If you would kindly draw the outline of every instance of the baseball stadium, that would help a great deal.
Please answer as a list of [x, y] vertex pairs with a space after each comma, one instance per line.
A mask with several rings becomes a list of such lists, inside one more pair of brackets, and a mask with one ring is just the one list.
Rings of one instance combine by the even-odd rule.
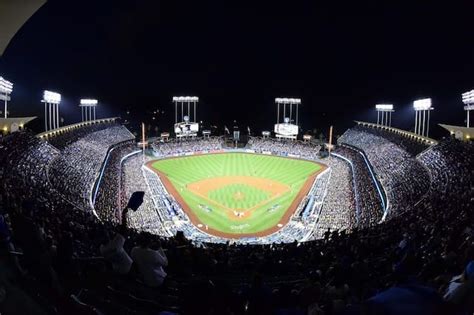
[[0, 314], [162, 315], [197, 314], [213, 315], [474, 314], [474, 133], [469, 112], [474, 109], [473, 40], [472, 15], [474, 8], [411, 4], [407, 7], [330, 4], [292, 3], [253, 4], [218, 2], [214, 4], [153, 1], [30, 1], [0, 1]]
[[311, 187], [317, 175], [323, 170], [323, 165], [307, 161], [247, 153], [221, 153], [219, 154], [199, 155], [168, 159], [148, 163], [147, 167], [153, 170], [161, 177], [166, 189], [177, 199], [192, 222], [197, 227], [205, 229], [207, 233], [223, 237], [235, 238], [264, 236], [276, 231], [287, 223], [299, 204]]

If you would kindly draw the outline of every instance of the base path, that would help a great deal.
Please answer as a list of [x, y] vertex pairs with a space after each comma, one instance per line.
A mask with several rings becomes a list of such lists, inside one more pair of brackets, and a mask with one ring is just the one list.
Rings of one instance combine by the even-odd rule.
[[[261, 231], [252, 233], [232, 233], [224, 232], [211, 228], [212, 227], [205, 228], [205, 223], [203, 223], [185, 201], [166, 175], [153, 167], [153, 163], [157, 160], [146, 162], [146, 166], [157, 174], [160, 178], [167, 191], [171, 194], [180, 205], [191, 221], [196, 227], [204, 233], [223, 238], [234, 239], [253, 237], [262, 237], [267, 236], [276, 232], [285, 226], [289, 221], [291, 217], [303, 199], [308, 193], [311, 188], [314, 181], [319, 173], [323, 172], [328, 167], [323, 164], [312, 162], [319, 165], [320, 169], [309, 176], [292, 202], [281, 218], [277, 225]], [[266, 180], [261, 178], [253, 178], [256, 180]], [[181, 158], [179, 157], [170, 157], [170, 159], [175, 158]], [[288, 186], [278, 183], [278, 184], [286, 187]], [[281, 224], [281, 228], [277, 226]]]

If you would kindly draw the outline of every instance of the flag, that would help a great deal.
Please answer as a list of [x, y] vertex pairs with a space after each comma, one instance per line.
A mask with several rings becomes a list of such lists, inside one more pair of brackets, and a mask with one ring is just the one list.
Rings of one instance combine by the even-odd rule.
[[229, 134], [230, 134], [230, 132], [228, 128], [226, 127], [228, 126], [224, 126], [225, 130], [226, 133]]
[[247, 126], [248, 134], [252, 133], [251, 132], [249, 125], [248, 128]]

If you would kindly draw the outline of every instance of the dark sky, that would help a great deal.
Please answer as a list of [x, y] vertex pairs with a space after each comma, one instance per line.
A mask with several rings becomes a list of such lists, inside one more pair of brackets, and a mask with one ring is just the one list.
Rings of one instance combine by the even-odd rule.
[[[422, 97], [433, 97], [433, 121], [463, 125], [465, 116], [460, 99], [461, 93], [474, 88], [474, 46], [473, 1], [436, 3], [432, 1], [413, 1], [403, 4], [399, 1], [379, 1], [368, 4], [356, 0], [348, 4], [338, 1], [216, 1], [102, 1], [49, 1], [19, 31], [0, 60], [0, 74], [15, 83], [11, 110], [13, 115], [36, 114], [42, 119], [41, 93], [44, 88], [63, 93], [61, 112], [68, 124], [80, 120], [78, 102], [81, 97], [94, 97], [100, 99], [100, 116], [123, 116], [129, 107], [135, 120], [140, 121], [156, 108], [165, 112], [158, 120], [160, 129], [169, 130], [174, 116], [171, 100], [172, 95], [196, 95], [200, 97], [198, 117], [208, 124], [227, 125], [235, 118], [243, 126], [250, 125], [254, 130], [271, 129], [276, 119], [275, 97], [301, 97], [303, 104], [300, 113], [304, 130], [316, 128], [324, 131], [333, 123], [339, 135], [355, 119], [375, 121], [374, 103], [389, 102], [397, 106], [392, 125], [405, 129], [413, 128], [412, 100]], [[433, 128], [434, 134], [443, 135], [442, 131]]]

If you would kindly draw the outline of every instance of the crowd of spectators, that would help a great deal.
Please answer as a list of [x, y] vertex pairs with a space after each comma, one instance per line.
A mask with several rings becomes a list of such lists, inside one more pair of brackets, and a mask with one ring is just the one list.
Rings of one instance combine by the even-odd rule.
[[368, 127], [360, 125], [355, 126], [351, 129], [371, 134], [378, 137], [384, 138], [395, 144], [400, 147], [411, 155], [415, 156], [430, 147], [431, 144], [427, 142], [422, 140], [418, 140], [415, 136], [412, 136], [396, 132], [391, 131], [383, 128], [377, 127]]
[[321, 238], [328, 229], [335, 231], [350, 230], [356, 226], [356, 208], [353, 183], [352, 178], [352, 173], [349, 164], [345, 161], [336, 157], [332, 157], [324, 161], [330, 168], [331, 173], [320, 215], [319, 216], [314, 234], [314, 238]]
[[78, 126], [70, 130], [59, 131], [49, 136], [47, 140], [50, 144], [61, 150], [65, 149], [66, 147], [82, 138], [87, 135], [110, 127], [116, 124], [114, 121], [103, 121], [105, 122], [95, 123], [88, 125], [82, 126]]
[[107, 128], [87, 134], [63, 148], [57, 158], [53, 160], [49, 168], [49, 180], [56, 189], [66, 198], [73, 202], [78, 206], [86, 210], [92, 208], [91, 196], [93, 187], [96, 181], [109, 149], [114, 145], [123, 142], [133, 140], [134, 136], [124, 126], [116, 124], [117, 125], [108, 125]]
[[[381, 223], [367, 228], [353, 227], [350, 232], [329, 230], [324, 233], [321, 240], [300, 243], [257, 245], [227, 244], [204, 244], [197, 246], [185, 239], [181, 233], [169, 238], [140, 233], [124, 227], [128, 217], [126, 210], [120, 227], [100, 220], [62, 199], [45, 179], [45, 167], [59, 154], [58, 150], [28, 134], [22, 133], [0, 139], [2, 185], [0, 226], [2, 274], [7, 275], [0, 278], [0, 288], [3, 293], [0, 305], [1, 313], [39, 313], [62, 314], [66, 313], [149, 314], [165, 310], [172, 313], [196, 314], [335, 314], [343, 312], [355, 314], [416, 314], [467, 314], [473, 312], [474, 214], [471, 209], [474, 202], [473, 167], [474, 145], [449, 139], [425, 151], [417, 161], [429, 175], [427, 181], [429, 188], [421, 201]], [[341, 165], [349, 173], [329, 187], [351, 191], [350, 169], [346, 162], [331, 157], [332, 163]], [[366, 152], [371, 162], [373, 155]], [[330, 178], [339, 178], [333, 172]], [[394, 153], [389, 149], [381, 153]], [[329, 188], [326, 198], [332, 193]]]
[[[371, 127], [364, 127], [360, 125], [349, 129], [338, 139], [338, 143], [351, 145], [364, 152], [384, 190], [389, 206], [388, 211], [388, 215], [396, 215], [409, 210], [427, 193], [429, 186], [430, 180], [428, 172], [412, 153], [408, 152], [397, 142], [392, 142], [393, 137], [385, 137], [386, 131], [382, 131]], [[395, 138], [398, 139], [400, 136], [396, 134]], [[408, 143], [408, 139], [403, 143]]]
[[133, 140], [121, 142], [111, 147], [102, 167], [103, 168], [102, 175], [100, 176], [96, 186], [97, 193], [93, 192], [92, 197], [95, 210], [99, 218], [108, 221], [115, 222], [119, 222], [121, 217], [120, 212], [122, 208], [121, 199], [121, 175], [122, 167], [121, 162], [123, 157], [137, 150], [136, 144]]
[[152, 145], [154, 155], [158, 157], [179, 155], [190, 152], [206, 152], [213, 151], [222, 150], [222, 145], [223, 139], [220, 137], [210, 137], [208, 138], [193, 138], [187, 139], [173, 140], [166, 142], [157, 142]]
[[250, 149], [254, 149], [257, 153], [270, 152], [276, 155], [286, 155], [291, 154], [295, 156], [298, 156], [313, 160], [318, 158], [321, 147], [318, 145], [308, 142], [285, 140], [279, 140], [271, 138], [267, 138], [251, 137], [247, 144]]
[[355, 201], [357, 204], [358, 213], [356, 213], [357, 224], [360, 226], [368, 226], [378, 223], [382, 218], [384, 210], [382, 198], [370, 173], [369, 167], [365, 161], [362, 153], [349, 147], [340, 146], [333, 152], [349, 160], [351, 164], [354, 188], [357, 193], [355, 195]]

